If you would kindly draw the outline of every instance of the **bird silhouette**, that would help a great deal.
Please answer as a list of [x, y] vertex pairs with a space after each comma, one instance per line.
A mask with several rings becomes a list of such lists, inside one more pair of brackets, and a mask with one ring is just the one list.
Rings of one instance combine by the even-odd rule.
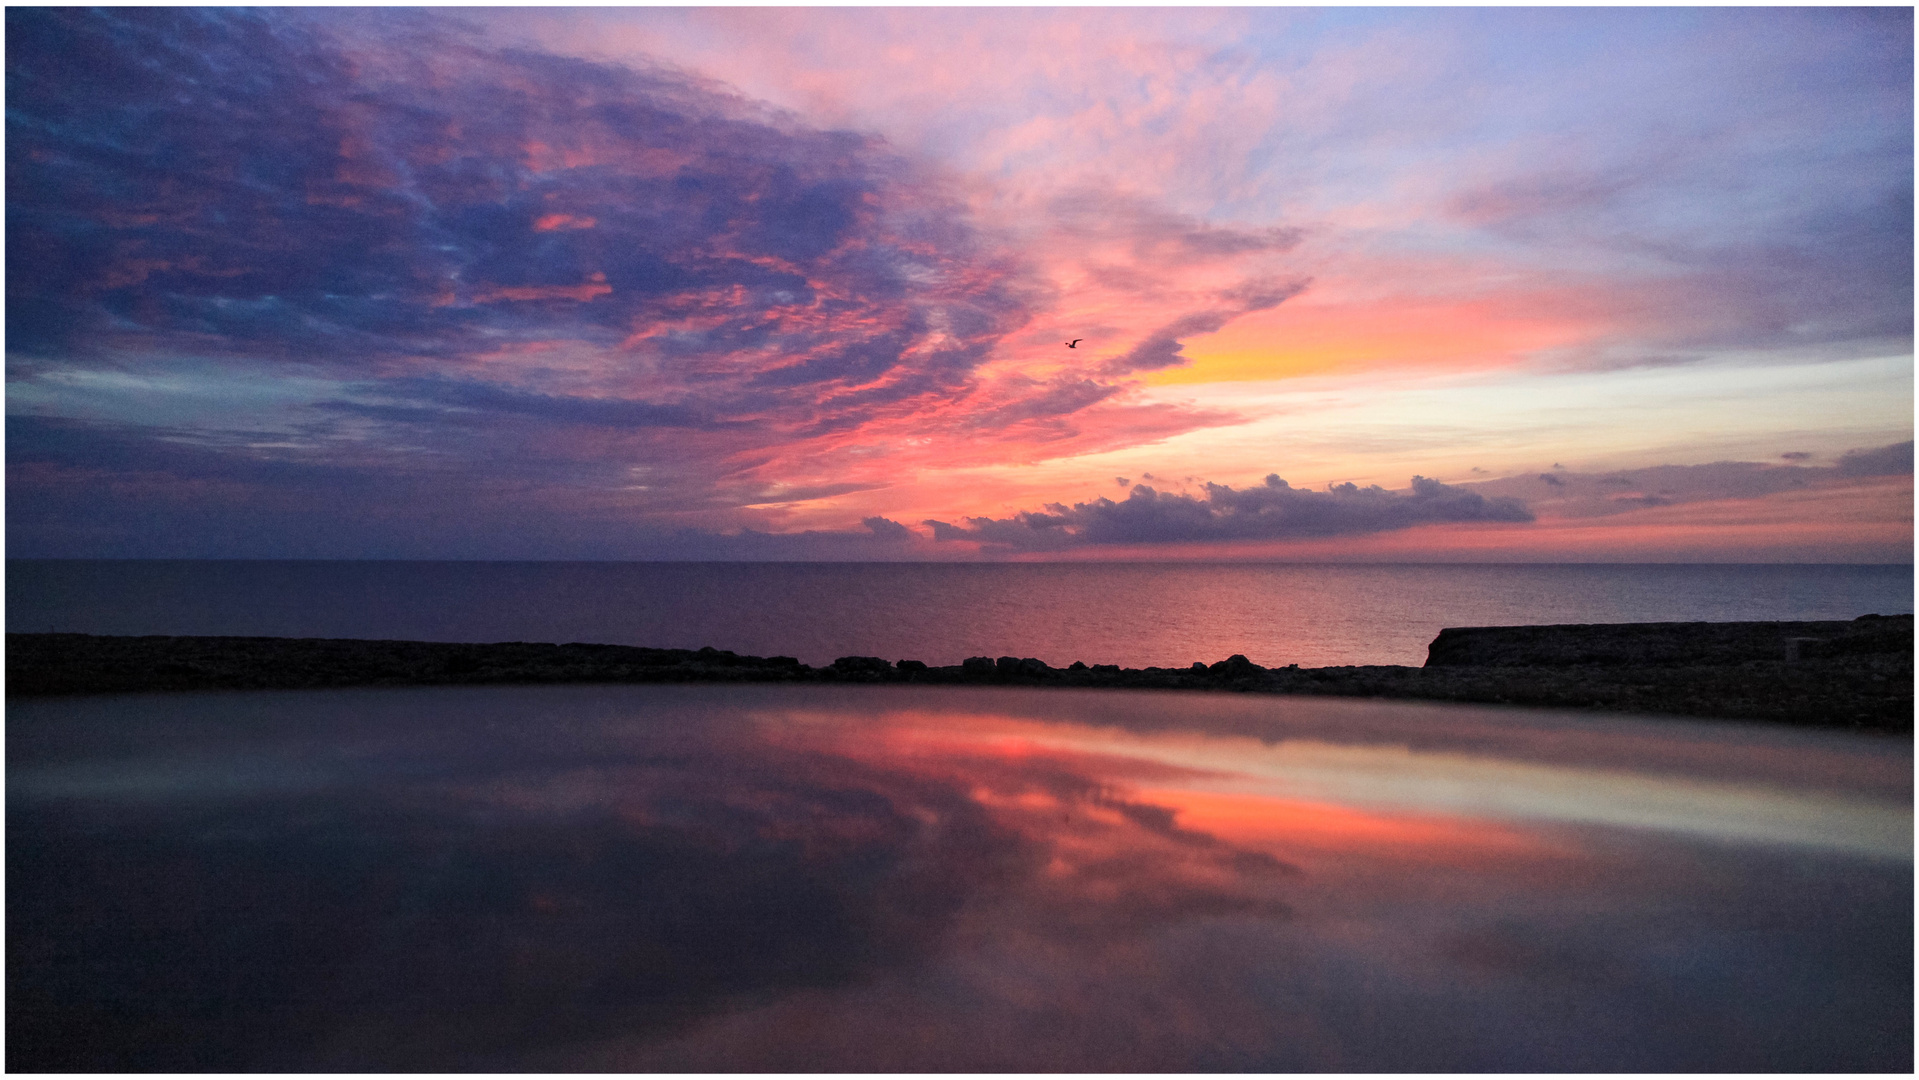
[[1076, 338], [1069, 342], [1065, 343], [1067, 348], [1076, 348], [1079, 341], [1084, 340], [1083, 338]]

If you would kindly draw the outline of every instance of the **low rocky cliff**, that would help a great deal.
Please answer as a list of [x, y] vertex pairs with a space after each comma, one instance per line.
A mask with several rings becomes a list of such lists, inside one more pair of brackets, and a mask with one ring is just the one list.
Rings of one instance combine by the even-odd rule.
[[1443, 629], [1429, 647], [1426, 667], [1512, 667], [1738, 665], [1753, 662], [1784, 662], [1875, 655], [1910, 655], [1913, 650], [1913, 617], [1869, 615], [1848, 621], [1591, 624], [1456, 628]]
[[976, 657], [951, 666], [851, 656], [814, 669], [791, 657], [754, 657], [712, 648], [681, 650], [575, 643], [466, 644], [371, 640], [216, 637], [109, 637], [74, 634], [7, 634], [6, 696], [153, 691], [584, 682], [832, 682], [1203, 690], [1420, 699], [1687, 715], [1910, 733], [1913, 725], [1913, 617], [1872, 615], [1848, 622], [1674, 623], [1444, 629], [1430, 647], [1427, 666], [1261, 667], [1241, 655], [1183, 668], [1128, 669], [1105, 664], [1053, 667], [1033, 657]]

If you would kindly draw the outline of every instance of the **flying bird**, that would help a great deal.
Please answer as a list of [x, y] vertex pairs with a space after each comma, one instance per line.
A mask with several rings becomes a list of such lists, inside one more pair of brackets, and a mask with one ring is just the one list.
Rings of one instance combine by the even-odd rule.
[[1069, 342], [1065, 343], [1067, 348], [1076, 348], [1079, 341], [1084, 340], [1083, 338], [1076, 338]]

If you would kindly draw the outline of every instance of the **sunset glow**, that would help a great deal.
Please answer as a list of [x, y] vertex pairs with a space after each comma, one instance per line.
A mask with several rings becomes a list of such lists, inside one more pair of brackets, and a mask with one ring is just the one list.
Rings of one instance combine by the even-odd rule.
[[8, 11], [8, 554], [18, 557], [701, 559], [1128, 559], [1908, 562], [1912, 555], [1912, 13], [1906, 9], [168, 9]]

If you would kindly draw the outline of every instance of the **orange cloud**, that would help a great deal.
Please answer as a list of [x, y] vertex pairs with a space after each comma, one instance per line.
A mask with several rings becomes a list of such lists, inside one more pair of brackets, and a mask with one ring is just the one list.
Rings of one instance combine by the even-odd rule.
[[471, 296], [474, 303], [488, 303], [503, 300], [517, 301], [572, 300], [583, 302], [611, 294], [614, 290], [606, 282], [604, 273], [597, 273], [587, 282], [576, 285], [514, 286], [493, 286], [476, 289]]
[[588, 229], [597, 225], [597, 219], [589, 216], [578, 216], [561, 213], [542, 215], [534, 223], [535, 231], [552, 231], [564, 229]]

